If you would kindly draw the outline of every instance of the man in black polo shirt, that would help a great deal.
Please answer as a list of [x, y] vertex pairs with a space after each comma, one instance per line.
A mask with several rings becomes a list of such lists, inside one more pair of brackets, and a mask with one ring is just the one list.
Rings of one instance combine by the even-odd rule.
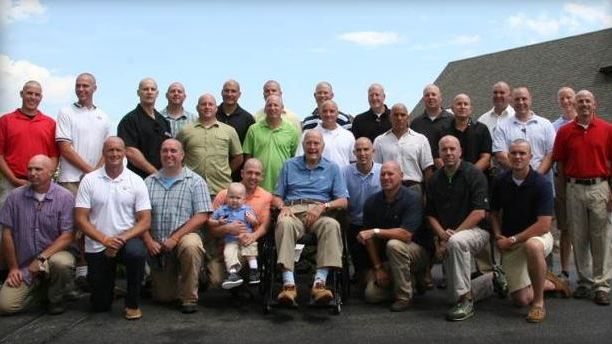
[[127, 148], [126, 155], [128, 162], [127, 167], [144, 179], [148, 176], [155, 173], [161, 168], [160, 153], [161, 145], [164, 140], [172, 137], [170, 127], [167, 121], [155, 108], [155, 102], [159, 93], [157, 83], [151, 78], [146, 78], [140, 81], [137, 93], [140, 99], [139, 103], [135, 109], [124, 116], [117, 128], [118, 136], [123, 139]]
[[471, 100], [469, 96], [465, 94], [459, 94], [453, 99], [452, 108], [454, 117], [446, 128], [442, 132], [442, 136], [449, 135], [455, 136], [459, 140], [463, 154], [462, 159], [471, 163], [477, 168], [483, 172], [487, 170], [490, 165], [492, 148], [492, 140], [488, 128], [483, 124], [474, 120], [471, 118], [472, 110]]
[[[240, 86], [238, 82], [234, 80], [228, 80], [223, 85], [222, 91], [221, 93], [223, 101], [218, 107], [216, 115], [217, 120], [221, 122], [229, 125], [235, 129], [238, 135], [241, 145], [244, 145], [244, 141], [249, 127], [256, 122], [253, 115], [239, 106], [238, 101], [241, 95]], [[233, 182], [239, 182], [241, 179], [240, 173], [242, 166], [231, 173]]]
[[414, 119], [411, 124], [411, 129], [426, 136], [429, 142], [436, 169], [442, 168], [442, 161], [439, 157], [438, 150], [438, 140], [444, 135], [441, 135], [443, 129], [449, 126], [452, 118], [452, 115], [442, 107], [442, 97], [441, 92], [438, 86], [431, 84], [425, 87], [423, 91], [423, 95], [422, 99], [425, 109], [422, 115]]
[[380, 135], [391, 129], [390, 116], [390, 110], [385, 104], [385, 92], [382, 85], [375, 83], [368, 88], [368, 102], [370, 106], [369, 110], [356, 116], [353, 121], [351, 130], [356, 139], [362, 137], [366, 137], [370, 139], [370, 141], [374, 142], [375, 138]]
[[[315, 128], [321, 120], [319, 112], [322, 110], [322, 105], [325, 101], [333, 99], [334, 95], [331, 84], [325, 81], [317, 83], [315, 90], [314, 94], [313, 94], [317, 104], [317, 108], [314, 109], [311, 115], [306, 117], [302, 122], [302, 131], [304, 131]], [[351, 116], [340, 111], [338, 111], [338, 115], [336, 121], [338, 125], [350, 131], [351, 129], [352, 118]]]
[[[451, 321], [458, 321], [470, 318], [474, 314], [473, 301], [480, 298], [475, 291], [486, 290], [492, 290], [492, 284], [486, 289], [472, 284], [470, 280], [472, 257], [485, 248], [489, 241], [489, 233], [481, 228], [485, 213], [489, 209], [487, 182], [484, 174], [471, 163], [461, 160], [461, 149], [459, 141], [454, 136], [446, 135], [439, 141], [439, 150], [444, 164], [443, 168], [437, 171], [428, 183], [426, 216], [429, 225], [438, 238], [438, 243], [444, 262], [451, 301], [457, 304], [447, 313], [447, 319]], [[489, 286], [490, 278], [478, 279]]]
[[[357, 238], [366, 248], [373, 267], [372, 271], [368, 275], [368, 279], [365, 294], [366, 301], [374, 303], [384, 301], [392, 296], [395, 300], [390, 309], [395, 312], [406, 311], [411, 305], [413, 292], [412, 279], [413, 274], [424, 274], [429, 262], [433, 246], [431, 233], [422, 224], [422, 199], [419, 193], [402, 185], [403, 172], [396, 161], [388, 161], [381, 167], [380, 178], [382, 191], [376, 193], [368, 198], [364, 205], [363, 220], [364, 230], [360, 231]], [[382, 265], [381, 248], [385, 248], [386, 256], [389, 260], [388, 266]], [[389, 292], [393, 280], [393, 295]]]
[[494, 185], [491, 205], [492, 215], [492, 227], [497, 246], [502, 251], [502, 264], [507, 278], [511, 296], [516, 303], [523, 306], [532, 305], [525, 320], [529, 322], [542, 322], [546, 316], [544, 304], [544, 291], [560, 291], [565, 297], [570, 297], [570, 290], [568, 286], [547, 269], [546, 256], [551, 253], [553, 246], [553, 238], [550, 232], [553, 209], [553, 198], [551, 185], [542, 175], [532, 169], [529, 164], [532, 156], [530, 144], [525, 139], [517, 139], [510, 146], [509, 157], [511, 170], [501, 175]]

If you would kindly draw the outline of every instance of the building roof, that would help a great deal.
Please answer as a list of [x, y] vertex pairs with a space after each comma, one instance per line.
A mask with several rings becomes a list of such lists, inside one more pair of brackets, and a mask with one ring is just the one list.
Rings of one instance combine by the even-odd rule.
[[[594, 93], [598, 103], [598, 114], [610, 122], [612, 113], [612, 29], [598, 31], [498, 52], [457, 61], [450, 62], [438, 77], [434, 83], [440, 87], [443, 97], [443, 105], [446, 109], [451, 106], [452, 99], [456, 94], [465, 93], [472, 97], [473, 117], [477, 117], [492, 108], [491, 96], [493, 85], [498, 81], [506, 81], [511, 87], [526, 86], [530, 89], [533, 97], [532, 109], [538, 114], [550, 119], [556, 119], [561, 111], [557, 103], [556, 96], [558, 89], [564, 86], [569, 86], [576, 90], [587, 89]], [[424, 112], [422, 101], [418, 102], [413, 111], [414, 115], [419, 115]]]

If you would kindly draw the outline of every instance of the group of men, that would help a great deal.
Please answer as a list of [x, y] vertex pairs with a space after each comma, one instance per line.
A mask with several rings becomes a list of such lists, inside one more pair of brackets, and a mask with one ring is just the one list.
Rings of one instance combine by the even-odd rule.
[[[413, 120], [405, 104], [386, 105], [383, 85], [373, 83], [368, 89], [369, 110], [355, 117], [339, 112], [330, 83], [320, 81], [315, 88], [316, 109], [300, 124], [293, 112], [285, 108], [279, 83], [270, 79], [263, 87], [265, 106], [253, 116], [238, 105], [240, 86], [234, 79], [224, 83], [221, 93], [224, 102], [218, 105], [213, 94], [199, 96], [195, 116], [182, 107], [187, 95], [182, 84], [174, 82], [167, 89], [168, 106], [159, 113], [154, 107], [159, 91], [156, 81], [146, 77], [138, 85], [139, 104], [120, 121], [116, 136], [111, 136], [108, 116], [93, 103], [96, 78], [87, 72], [77, 76], [75, 89], [78, 101], [60, 111], [57, 122], [37, 110], [42, 98], [41, 84], [29, 80], [21, 90], [22, 107], [0, 118], [0, 170], [2, 174], [2, 258], [9, 274], [0, 291], [0, 313], [15, 313], [31, 303], [46, 283], [50, 314], [63, 313], [65, 291], [74, 288], [72, 270], [77, 264], [77, 275], [87, 276], [93, 311], [109, 311], [114, 297], [116, 263], [126, 265], [127, 285], [124, 314], [128, 320], [142, 317], [139, 301], [146, 261], [150, 267], [153, 299], [164, 302], [179, 300], [183, 313], [197, 311], [199, 274], [205, 269], [211, 285], [219, 285], [224, 276], [222, 256], [218, 254], [219, 239], [233, 234], [243, 246], [263, 238], [272, 222], [283, 284], [277, 301], [290, 305], [297, 302], [294, 269], [295, 242], [308, 230], [317, 236], [316, 270], [310, 295], [316, 303], [327, 304], [334, 294], [326, 285], [329, 270], [342, 268], [342, 232], [338, 210], [348, 209], [348, 249], [358, 278], [364, 282], [365, 301], [378, 302], [392, 298], [391, 311], [405, 311], [411, 307], [414, 294], [422, 294], [431, 285], [430, 266], [437, 260], [442, 262], [452, 304], [447, 320], [462, 321], [474, 315], [473, 303], [495, 290], [504, 295], [503, 272], [487, 273], [477, 258], [494, 240], [513, 300], [520, 305], [531, 305], [526, 320], [536, 323], [545, 320], [544, 291], [554, 291], [570, 296], [567, 278], [570, 251], [573, 244], [578, 283], [574, 298], [591, 298], [600, 305], [609, 305], [610, 252], [610, 165], [612, 161], [612, 126], [597, 116], [595, 97], [586, 89], [577, 93], [566, 87], [558, 92], [563, 113], [554, 124], [532, 112], [530, 91], [525, 87], [512, 89], [503, 81], [493, 85], [493, 109], [474, 120], [469, 95], [455, 95], [450, 111], [443, 109], [440, 89], [434, 84], [423, 88], [424, 113]], [[226, 203], [229, 183], [239, 181], [245, 186], [245, 201], [255, 212], [258, 224], [249, 232], [241, 221], [206, 226], [212, 210]], [[554, 246], [550, 228], [554, 208], [561, 235], [561, 278], [550, 272], [545, 261]], [[270, 207], [281, 210], [278, 219], [270, 219]], [[51, 180], [59, 162], [59, 185]], [[486, 273], [473, 280], [474, 271]]]

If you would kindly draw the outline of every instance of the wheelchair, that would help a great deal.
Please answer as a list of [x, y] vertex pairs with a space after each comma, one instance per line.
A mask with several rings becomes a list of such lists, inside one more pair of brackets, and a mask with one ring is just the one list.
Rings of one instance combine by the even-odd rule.
[[[271, 213], [272, 219], [269, 230], [260, 242], [260, 267], [261, 281], [259, 287], [259, 292], [263, 296], [262, 305], [262, 310], [264, 315], [270, 313], [273, 307], [279, 307], [276, 297], [282, 283], [280, 280], [281, 272], [277, 265], [277, 255], [275, 241], [275, 231], [277, 219], [280, 212], [278, 209], [271, 209]], [[340, 223], [341, 231], [341, 237], [343, 246], [341, 259], [342, 263], [342, 268], [331, 268], [328, 275], [326, 284], [331, 290], [333, 294], [333, 299], [327, 305], [319, 306], [330, 310], [333, 315], [340, 315], [342, 304], [348, 299], [350, 292], [349, 282], [350, 283], [348, 266], [349, 260], [346, 230], [347, 226], [346, 216], [346, 211], [342, 210], [334, 210], [333, 214], [327, 213], [322, 216], [329, 216], [335, 219]], [[307, 247], [316, 246], [317, 239], [313, 232], [307, 232], [297, 241], [296, 245], [302, 244]], [[297, 288], [299, 272], [295, 268], [296, 284]], [[306, 258], [301, 254], [300, 262]], [[314, 306], [315, 304], [311, 301], [309, 305]]]

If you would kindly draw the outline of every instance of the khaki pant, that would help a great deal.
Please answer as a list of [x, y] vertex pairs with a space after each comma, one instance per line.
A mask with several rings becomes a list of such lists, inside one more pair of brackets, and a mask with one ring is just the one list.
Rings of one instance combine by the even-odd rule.
[[388, 265], [391, 272], [393, 285], [393, 295], [388, 288], [382, 288], [375, 284], [375, 279], [373, 274], [369, 272], [365, 293], [365, 298], [366, 302], [375, 303], [387, 300], [393, 296], [398, 300], [411, 300], [413, 293], [413, 280], [416, 275], [424, 273], [429, 264], [429, 254], [424, 248], [414, 242], [407, 243], [393, 239], [386, 242], [386, 253], [389, 260]]
[[65, 188], [69, 191], [76, 197], [76, 195], [77, 195], [80, 182], [62, 182], [58, 183], [63, 187]]
[[179, 298], [183, 304], [188, 303], [196, 303], [198, 299], [199, 274], [202, 266], [204, 251], [203, 243], [199, 235], [195, 233], [191, 233], [182, 237], [174, 250], [174, 257], [168, 259], [163, 269], [155, 268], [151, 268], [152, 290], [152, 295], [154, 300], [161, 302], [169, 302]]
[[50, 303], [58, 303], [62, 301], [64, 294], [67, 290], [66, 286], [73, 278], [75, 261], [73, 255], [66, 251], [60, 251], [51, 256], [48, 261], [49, 273], [46, 278], [35, 278], [30, 285], [22, 282], [20, 286], [16, 288], [9, 287], [6, 283], [0, 288], [0, 314], [9, 314], [19, 312], [29, 307], [37, 300], [46, 298], [44, 292], [46, 288], [46, 297]]
[[580, 285], [607, 292], [611, 291], [608, 280], [610, 276], [610, 249], [612, 237], [612, 226], [608, 220], [607, 204], [609, 196], [609, 187], [607, 181], [592, 185], [582, 185], [568, 182], [566, 190], [568, 226], [574, 250], [575, 261]]
[[484, 249], [489, 244], [489, 233], [481, 228], [476, 227], [468, 230], [463, 230], [453, 235], [448, 241], [447, 254], [443, 263], [445, 267], [448, 281], [448, 288], [451, 302], [456, 302], [460, 296], [464, 295], [472, 290], [471, 279], [472, 265], [473, 257]]
[[257, 257], [258, 253], [258, 245], [256, 241], [246, 246], [241, 245], [237, 240], [232, 242], [226, 242], [223, 251], [226, 268], [228, 272], [233, 266], [238, 266], [237, 271], [241, 270], [242, 263], [245, 261], [245, 257]]
[[554, 243], [553, 237], [551, 233], [546, 233], [541, 236], [536, 236], [529, 239], [524, 243], [515, 244], [511, 250], [505, 251], [502, 255], [502, 267], [504, 272], [505, 272], [510, 294], [533, 284], [529, 275], [528, 258], [525, 243], [532, 240], [540, 241], [544, 249], [544, 257], [548, 256], [552, 251]]
[[[307, 211], [315, 204], [297, 204], [290, 207], [294, 215], [279, 217], [277, 221], [275, 232], [275, 239], [278, 256], [277, 262], [289, 271], [294, 271], [295, 245], [298, 239], [304, 235], [305, 229], [302, 221]], [[329, 267], [342, 268], [342, 244], [340, 224], [333, 218], [326, 216], [321, 216], [308, 230], [313, 232], [317, 238], [317, 249], [316, 260], [317, 268]]]

